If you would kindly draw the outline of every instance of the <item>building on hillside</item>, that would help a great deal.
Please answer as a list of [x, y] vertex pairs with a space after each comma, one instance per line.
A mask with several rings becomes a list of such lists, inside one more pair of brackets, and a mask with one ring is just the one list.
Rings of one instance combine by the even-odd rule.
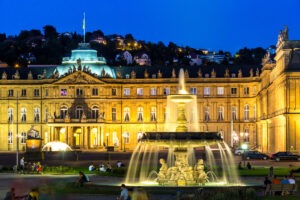
[[[133, 150], [144, 132], [151, 131], [165, 131], [165, 118], [167, 114], [167, 96], [178, 92], [178, 75], [180, 67], [165, 67], [143, 66], [127, 67], [123, 66], [113, 67], [107, 66], [104, 58], [98, 58], [95, 50], [90, 49], [87, 44], [80, 44], [78, 49], [73, 50], [71, 58], [64, 58], [61, 66], [41, 66], [15, 69], [10, 67], [6, 68], [0, 68], [0, 151], [15, 151], [19, 143], [19, 149], [24, 149], [28, 131], [33, 127], [38, 131], [44, 144], [53, 141], [60, 141], [68, 144], [72, 147], [84, 150], [104, 150], [106, 146], [114, 146], [116, 150]], [[245, 142], [263, 152], [290, 151], [300, 151], [300, 131], [299, 126], [300, 114], [300, 99], [298, 94], [300, 89], [300, 41], [293, 41], [288, 39], [287, 28], [280, 33], [276, 50], [275, 62], [268, 53], [264, 59], [262, 66], [240, 65], [214, 65], [191, 67], [185, 68], [186, 89], [192, 94], [197, 95], [197, 106], [199, 126], [199, 131], [219, 131], [226, 142], [232, 146], [239, 146]]]
[[141, 66], [150, 66], [151, 64], [151, 60], [148, 54], [140, 52], [136, 54], [133, 59], [134, 59], [135, 63]]

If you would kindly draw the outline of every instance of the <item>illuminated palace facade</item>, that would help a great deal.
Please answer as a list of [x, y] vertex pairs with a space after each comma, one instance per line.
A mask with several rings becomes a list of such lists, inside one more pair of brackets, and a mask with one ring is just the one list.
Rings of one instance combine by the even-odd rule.
[[[111, 67], [106, 65], [105, 57], [97, 57], [97, 51], [90, 49], [88, 44], [83, 43], [76, 49], [72, 51], [72, 57], [64, 58], [60, 66], [30, 66], [26, 68], [0, 68], [0, 151], [8, 151], [25, 150], [25, 143], [28, 131], [33, 126], [43, 140], [43, 144], [52, 141], [59, 141], [64, 142], [77, 149], [93, 151], [104, 150], [106, 146], [114, 146], [116, 151], [133, 150], [144, 132], [151, 131], [165, 131], [164, 126], [166, 113], [167, 95], [172, 94], [177, 94], [178, 86], [178, 75], [180, 67], [145, 67], [141, 66], [131, 67]], [[300, 41], [292, 41], [288, 39], [287, 29], [280, 32], [278, 39], [275, 58], [271, 59], [270, 54], [265, 55], [261, 66], [238, 66], [232, 65], [224, 66], [220, 65], [195, 67], [185, 67], [185, 78], [187, 90], [192, 94], [197, 95], [197, 108], [200, 131], [217, 131], [221, 133], [225, 141], [232, 146], [238, 146], [246, 142], [249, 146], [265, 152], [275, 152], [281, 150], [299, 151], [300, 145]]]

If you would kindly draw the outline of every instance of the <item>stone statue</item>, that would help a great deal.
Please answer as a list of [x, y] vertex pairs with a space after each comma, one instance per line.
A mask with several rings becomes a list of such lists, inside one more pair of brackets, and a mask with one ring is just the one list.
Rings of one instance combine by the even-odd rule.
[[32, 72], [30, 71], [29, 70], [28, 76], [28, 80], [32, 80], [33, 78]]
[[16, 70], [15, 74], [11, 77], [14, 79], [20, 79], [20, 75], [18, 70]]
[[224, 76], [225, 77], [227, 78], [230, 77], [229, 70], [230, 69], [226, 68]]
[[257, 67], [256, 72], [256, 77], [259, 77], [259, 69]]
[[144, 77], [147, 78], [149, 77], [149, 72], [148, 74], [147, 68], [144, 72]]
[[133, 69], [131, 72], [131, 79], [135, 79], [136, 77], [136, 73]]
[[158, 79], [159, 78], [162, 78], [162, 72], [161, 74], [160, 69], [157, 74]]
[[2, 80], [6, 80], [7, 79], [7, 75], [6, 72], [3, 72], [2, 75]]
[[122, 78], [122, 75], [120, 71], [117, 71], [117, 78]]
[[198, 73], [198, 77], [201, 78], [203, 76], [201, 68], [199, 68]]
[[78, 70], [81, 70], [82, 68], [81, 63], [81, 59], [79, 57], [77, 60]]
[[187, 68], [184, 73], [184, 77], [187, 78], [189, 78], [189, 74]]
[[216, 78], [216, 73], [214, 69], [214, 67], [211, 72], [211, 76], [212, 78]]
[[238, 78], [242, 78], [243, 77], [242, 74], [242, 70], [240, 68], [238, 71]]
[[158, 174], [158, 180], [162, 179], [166, 179], [167, 177], [168, 166], [167, 165], [164, 159], [161, 158], [159, 161], [161, 165], [161, 167]]
[[194, 176], [196, 180], [197, 183], [201, 183], [203, 186], [206, 182], [208, 177], [205, 171], [204, 170], [204, 166], [203, 159], [199, 159], [197, 163], [194, 168]]
[[253, 68], [251, 68], [250, 71], [250, 77], [253, 77]]

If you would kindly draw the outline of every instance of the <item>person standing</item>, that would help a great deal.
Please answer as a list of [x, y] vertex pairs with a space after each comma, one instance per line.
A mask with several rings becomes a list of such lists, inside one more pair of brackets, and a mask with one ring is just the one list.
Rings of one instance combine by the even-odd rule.
[[121, 193], [119, 198], [116, 199], [120, 200], [128, 200], [128, 190], [125, 185], [126, 184], [122, 184], [121, 187]]
[[20, 160], [20, 163], [19, 164], [21, 172], [23, 173], [25, 166], [25, 161], [23, 156]]
[[272, 179], [273, 179], [274, 175], [274, 169], [272, 165], [269, 169], [269, 178]]

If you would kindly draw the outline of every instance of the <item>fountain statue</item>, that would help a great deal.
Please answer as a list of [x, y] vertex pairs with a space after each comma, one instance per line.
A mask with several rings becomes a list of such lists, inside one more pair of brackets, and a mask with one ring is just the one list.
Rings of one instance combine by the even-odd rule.
[[[178, 94], [170, 95], [167, 98], [167, 118], [165, 128], [165, 132], [145, 132], [132, 155], [127, 173], [126, 180], [126, 184], [145, 184], [150, 182], [149, 177], [153, 178], [153, 174], [157, 174], [154, 179], [156, 184], [167, 186], [180, 186], [205, 185], [212, 182], [215, 184], [239, 184], [239, 180], [236, 172], [233, 157], [229, 147], [223, 140], [220, 133], [216, 132], [199, 132], [198, 116], [197, 111], [197, 100], [196, 95], [189, 94], [185, 89], [184, 72], [182, 68], [179, 73], [179, 87]], [[217, 165], [210, 146], [217, 146], [221, 159], [221, 168], [222, 172], [218, 174], [222, 177], [218, 180], [210, 180], [214, 170]], [[206, 152], [206, 164], [202, 157], [196, 161], [195, 149], [204, 148]], [[158, 159], [158, 153], [160, 149], [168, 149], [167, 159], [162, 158]]]

